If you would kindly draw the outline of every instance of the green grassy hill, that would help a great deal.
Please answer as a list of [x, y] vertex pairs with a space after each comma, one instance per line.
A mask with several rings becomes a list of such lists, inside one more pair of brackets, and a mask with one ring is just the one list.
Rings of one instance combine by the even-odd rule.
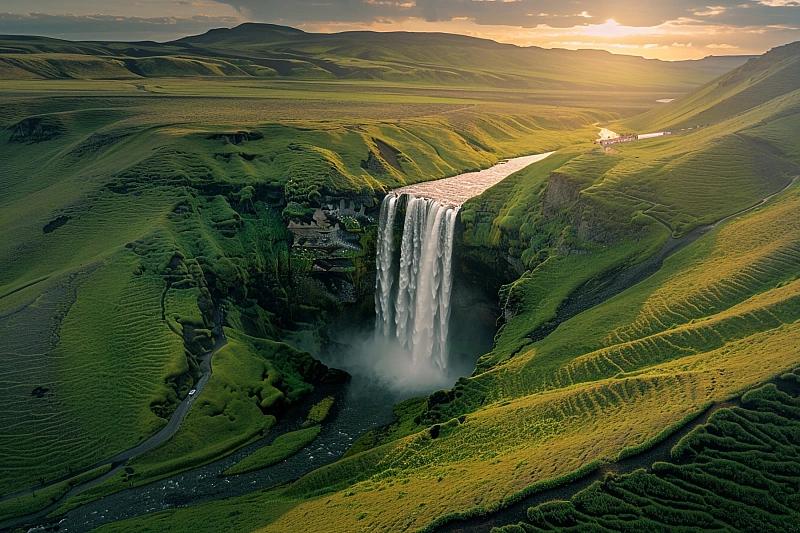
[[[326, 516], [322, 531], [423, 529], [453, 514], [483, 512], [652, 443], [714, 401], [723, 401], [798, 364], [800, 193], [796, 183], [762, 207], [720, 225], [667, 259], [652, 277], [560, 323], [559, 311], [578, 295], [600, 293], [615, 276], [628, 276], [670, 243], [781, 190], [799, 173], [800, 90], [780, 83], [794, 69], [793, 55], [776, 50], [686, 97], [637, 119], [630, 115], [708, 81], [711, 71], [731, 66], [726, 60], [672, 64], [602, 53], [527, 49], [459, 36], [367, 33], [318, 35], [275, 26], [248, 25], [169, 43], [75, 43], [39, 38], [0, 39], [0, 145], [0, 323], [6, 336], [0, 371], [5, 409], [0, 410], [0, 485], [5, 494], [61, 477], [135, 445], [160, 429], [199, 377], [198, 357], [211, 347], [216, 309], [225, 306], [228, 343], [216, 356], [213, 376], [176, 435], [67, 507], [214, 460], [259, 437], [319, 383], [337, 377], [309, 355], [281, 342], [302, 331], [321, 342], [336, 317], [370, 317], [369, 271], [373, 268], [375, 217], [362, 216], [347, 229], [350, 250], [311, 250], [295, 245], [288, 223], [310, 222], [322, 206], [351, 204], [375, 214], [378, 199], [389, 188], [487, 167], [506, 157], [557, 150], [551, 158], [510, 178], [463, 206], [459, 253], [501, 281], [504, 313], [493, 351], [480, 359], [476, 372], [447, 390], [397, 406], [398, 423], [365, 436], [339, 461], [276, 490], [109, 526], [109, 530], [284, 531], [304, 528], [310, 516]], [[681, 114], [708, 126], [605, 150], [592, 144], [599, 123], [672, 124]], [[346, 302], [310, 272], [320, 257], [353, 264], [342, 276], [356, 295]]]
[[311, 515], [327, 517], [315, 530], [342, 532], [366, 528], [374, 531], [421, 530], [444, 517], [489, 511], [538, 489], [550, 487], [619, 457], [632, 455], [687, 422], [713, 402], [721, 402], [798, 365], [798, 299], [798, 227], [784, 224], [800, 204], [796, 186], [786, 197], [756, 213], [727, 225], [672, 257], [655, 278], [567, 322], [549, 337], [526, 348], [505, 364], [461, 382], [451, 391], [433, 395], [409, 416], [425, 418], [425, 411], [439, 411], [438, 422], [376, 447], [349, 455], [346, 459], [312, 473], [287, 488], [184, 510], [175, 510], [104, 527], [101, 531], [149, 531], [155, 527], [177, 531], [219, 531], [220, 519], [237, 509], [236, 519], [221, 526], [227, 531], [284, 531], [303, 526]]
[[[796, 442], [792, 437], [798, 429], [798, 398], [770, 386], [747, 393], [742, 400], [742, 406], [721, 410], [713, 414], [708, 423], [690, 433], [671, 450], [669, 462], [656, 462], [646, 471], [642, 469], [622, 476], [611, 473], [602, 481], [577, 494], [569, 501], [553, 501], [528, 510], [528, 522], [491, 530], [497, 533], [536, 533], [546, 531], [574, 532], [583, 531], [670, 531], [687, 528], [697, 531], [747, 531], [755, 528], [765, 531], [790, 531], [796, 527], [800, 506], [796, 497], [799, 481], [794, 465], [798, 451]], [[784, 374], [782, 385], [797, 385], [796, 372]]]
[[[230, 340], [237, 334], [276, 341], [293, 328], [325, 328], [325, 313], [342, 306], [304, 277], [313, 259], [292, 251], [292, 237], [286, 228], [290, 216], [306, 217], [322, 204], [356, 200], [373, 208], [384, 189], [487, 166], [506, 156], [551, 150], [595, 135], [592, 124], [617, 115], [576, 109], [500, 104], [475, 105], [438, 97], [396, 96], [388, 102], [367, 94], [355, 97], [344, 89], [326, 94], [324, 100], [254, 98], [237, 85], [220, 86], [229, 96], [188, 97], [128, 91], [128, 84], [80, 81], [68, 96], [50, 97], [47, 92], [22, 95], [14, 85], [3, 86], [0, 142], [7, 148], [0, 164], [0, 317], [7, 337], [0, 372], [5, 385], [1, 446], [6, 452], [0, 460], [3, 492], [13, 492], [64, 475], [133, 446], [159, 430], [198, 377], [197, 357], [209, 348], [214, 305], [226, 305]], [[216, 371], [206, 393], [212, 396], [210, 413], [188, 413], [186, 434], [176, 435], [176, 444], [134, 466], [141, 475], [117, 487], [211, 460], [250, 441], [290, 404], [300, 401], [320, 375], [286, 361], [284, 350], [274, 343], [254, 348], [232, 343], [217, 356], [222, 366], [227, 352], [237, 349], [243, 366], [272, 365], [281, 377], [268, 386], [242, 378], [248, 374], [231, 363], [230, 382], [238, 381], [239, 392], [229, 396]], [[223, 432], [226, 437], [206, 450], [209, 421], [220, 411], [238, 419]], [[345, 257], [361, 266], [353, 272], [353, 283], [375, 258], [366, 233], [358, 251]], [[290, 360], [303, 361], [309, 356], [292, 350]], [[172, 82], [175, 90], [190, 85]]]
[[[341, 461], [311, 473], [287, 487], [186, 510], [173, 510], [104, 527], [102, 531], [147, 531], [157, 527], [174, 531], [219, 531], [219, 517], [237, 515], [223, 526], [230, 531], [278, 532], [303, 528], [310, 517], [326, 517], [315, 529], [327, 532], [425, 530], [452, 517], [484, 513], [654, 445], [716, 402], [724, 402], [796, 367], [800, 361], [800, 226], [800, 187], [791, 179], [799, 174], [800, 154], [797, 149], [798, 89], [753, 101], [706, 127], [605, 149], [584, 143], [566, 147], [541, 164], [514, 175], [463, 207], [462, 260], [507, 278], [501, 293], [504, 311], [494, 350], [480, 359], [474, 375], [459, 380], [453, 388], [397, 406], [398, 423], [363, 436]], [[582, 505], [592, 499], [581, 495], [575, 504], [549, 507], [531, 515], [537, 527], [546, 528], [568, 512], [575, 523], [595, 520]], [[758, 62], [763, 72], [779, 72], [788, 59], [771, 51]], [[628, 279], [628, 288], [593, 301], [618, 279]], [[767, 74], [749, 88], [767, 93], [776, 81]], [[711, 109], [720, 99], [697, 96], [697, 109]], [[718, 516], [717, 501], [707, 500], [698, 512]], [[679, 100], [652, 113], [668, 114], [683, 105]], [[650, 260], [671, 247], [678, 251], [647, 266]], [[559, 312], [575, 303], [575, 312], [561, 320]], [[699, 228], [722, 218], [726, 219], [714, 228]], [[780, 193], [762, 206], [761, 199]]]
[[748, 111], [781, 96], [789, 94], [800, 89], [800, 43], [792, 43], [772, 50], [762, 56], [750, 59], [743, 65], [717, 79], [669, 104], [624, 123], [623, 127], [642, 132], [649, 131], [676, 130], [711, 125]]
[[599, 51], [546, 50], [534, 47], [524, 48], [471, 37], [447, 34], [395, 32], [347, 32], [335, 34], [310, 34], [278, 26], [262, 25], [250, 23], [228, 30], [213, 30], [201, 36], [188, 37], [176, 42], [203, 46], [217, 50], [232, 50], [248, 55], [274, 50], [287, 60], [306, 61], [330, 72], [338, 78], [395, 80], [407, 82], [411, 80], [468, 85], [475, 81], [480, 85], [543, 87], [560, 85], [564, 88], [573, 88], [577, 85], [676, 87], [684, 84], [693, 85], [705, 75], [718, 76], [747, 58], [730, 59], [723, 64], [712, 58], [703, 61], [669, 63], [629, 56], [618, 56]]

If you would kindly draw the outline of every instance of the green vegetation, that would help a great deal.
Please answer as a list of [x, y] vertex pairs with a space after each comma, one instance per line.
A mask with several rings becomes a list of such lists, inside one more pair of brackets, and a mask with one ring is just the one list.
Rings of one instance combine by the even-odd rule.
[[[190, 369], [180, 341], [161, 320], [160, 296], [164, 288], [163, 281], [152, 275], [132, 276], [133, 260], [123, 251], [110, 255], [105, 266], [97, 266], [58, 278], [36, 299], [4, 320], [10, 325], [31, 317], [51, 334], [32, 346], [26, 342], [24, 331], [11, 329], [10, 341], [28, 352], [32, 363], [18, 368], [9, 360], [6, 376], [22, 371], [22, 378], [10, 392], [15, 400], [2, 413], [5, 429], [2, 436], [4, 449], [9, 451], [3, 463], [4, 489], [11, 491], [40, 478], [51, 479], [96, 462], [134, 445], [166, 423], [149, 406], [166, 404], [174, 399]], [[60, 315], [44, 314], [54, 308], [62, 310]], [[39, 286], [23, 291], [27, 297]], [[134, 348], [138, 357], [129, 357]], [[30, 350], [43, 348], [39, 354]], [[131, 379], [138, 385], [131, 388]], [[118, 419], [125, 416], [125, 425]]]
[[5, 38], [1, 40], [0, 71], [4, 79], [133, 79], [139, 91], [158, 93], [163, 86], [149, 81], [153, 78], [212, 78], [245, 77], [254, 80], [290, 80], [337, 81], [356, 85], [376, 81], [404, 86], [475, 87], [512, 89], [520, 92], [516, 99], [524, 100], [523, 90], [569, 91], [648, 90], [663, 91], [652, 99], [673, 95], [702, 84], [740, 64], [747, 58], [709, 58], [702, 61], [671, 63], [593, 51], [546, 50], [534, 47], [524, 48], [456, 35], [407, 33], [371, 33], [311, 34], [285, 27], [262, 24], [244, 24], [236, 28], [216, 30], [170, 43], [77, 43], [44, 38]]
[[[668, 259], [654, 276], [564, 323], [550, 335], [536, 342], [526, 336], [549, 322], [565, 299], [585, 282], [621, 272], [693, 228], [745, 208], [787, 184], [799, 163], [789, 143], [767, 145], [760, 135], [768, 127], [771, 139], [787, 138], [794, 131], [793, 93], [696, 132], [620, 146], [611, 153], [589, 148], [567, 150], [543, 165], [512, 177], [465, 206], [465, 242], [485, 264], [505, 254], [519, 258], [527, 272], [505, 291], [507, 313], [493, 353], [483, 358], [475, 375], [402, 410], [397, 425], [363, 437], [343, 460], [308, 475], [287, 489], [263, 494], [259, 504], [298, 504], [275, 521], [263, 527], [253, 515], [239, 525], [246, 530], [280, 531], [298, 527], [309, 514], [330, 516], [326, 531], [422, 529], [444, 516], [489, 512], [540, 487], [552, 486], [593, 465], [628, 455], [664, 438], [664, 428], [677, 428], [715, 401], [723, 401], [798, 364], [796, 352], [785, 348], [797, 343], [800, 231], [792, 215], [800, 206], [796, 185], [760, 209], [719, 226]], [[668, 183], [686, 183], [701, 170], [698, 186], [681, 191]], [[195, 513], [220, 513], [224, 508], [218, 504], [196, 508]], [[179, 513], [161, 519], [171, 525], [188, 518]], [[144, 519], [124, 523], [128, 528], [147, 527]]]
[[[135, 445], [159, 429], [199, 375], [196, 357], [210, 347], [213, 299], [229, 298], [228, 323], [243, 333], [276, 340], [294, 312], [303, 320], [315, 306], [330, 305], [303, 292], [290, 299], [289, 235], [279, 214], [268, 205], [283, 196], [293, 168], [304, 170], [292, 157], [303, 153], [336, 171], [316, 189], [328, 195], [380, 190], [389, 185], [422, 179], [426, 173], [456, 173], [455, 165], [485, 165], [500, 156], [473, 151], [474, 160], [464, 162], [462, 139], [452, 132], [449, 151], [442, 145], [440, 159], [425, 159], [434, 150], [408, 132], [431, 127], [428, 122], [398, 128], [375, 122], [367, 132], [354, 133], [345, 124], [308, 131], [275, 122], [244, 136], [231, 127], [201, 125], [209, 108], [161, 100], [84, 98], [37, 101], [8, 97], [4, 138], [13, 148], [0, 164], [2, 198], [0, 290], [8, 351], [27, 358], [24, 366], [15, 358], [3, 358], [7, 409], [2, 410], [3, 449], [10, 452], [1, 463], [4, 490], [12, 491], [100, 460]], [[403, 177], [387, 163], [388, 174], [374, 178], [359, 166], [383, 130], [388, 142], [418, 156], [404, 156], [409, 171]], [[489, 116], [498, 127], [510, 127], [511, 119], [499, 106], [494, 116], [470, 109], [452, 116], [466, 123]], [[248, 116], [236, 102], [225, 100], [214, 104], [234, 122]], [[410, 110], [406, 105], [375, 105], [376, 116], [407, 117]], [[551, 113], [573, 117], [576, 133], [596, 116], [560, 110]], [[493, 149], [521, 150], [524, 143], [509, 134]], [[169, 125], [192, 111], [198, 119], [189, 131]], [[369, 115], [369, 105], [339, 109], [347, 116]], [[444, 124], [440, 106], [430, 106], [434, 123]], [[26, 121], [26, 113], [43, 114], [49, 123]], [[308, 116], [320, 114], [315, 105], [299, 106]], [[30, 328], [43, 332], [30, 344]], [[540, 142], [560, 142], [554, 132]], [[263, 110], [285, 110], [262, 101]], [[287, 148], [304, 139], [301, 151]], [[285, 372], [287, 381], [304, 373]], [[529, 135], [540, 130], [531, 121]], [[295, 382], [292, 390], [309, 391]]]
[[[59, 511], [217, 459], [261, 437], [318, 383], [339, 383], [346, 377], [282, 341], [302, 338], [318, 345], [330, 341], [329, 325], [368, 316], [377, 198], [390, 188], [488, 166], [506, 157], [557, 150], [551, 158], [511, 177], [463, 207], [459, 252], [469, 273], [501, 288], [503, 315], [494, 350], [480, 359], [476, 372], [447, 390], [396, 405], [397, 423], [364, 435], [342, 459], [278, 489], [108, 525], [104, 531], [292, 531], [305, 529], [310, 517], [326, 516], [319, 528], [330, 532], [422, 530], [446, 516], [486, 512], [651, 445], [713, 403], [727, 400], [800, 364], [797, 352], [800, 318], [800, 190], [792, 185], [766, 205], [724, 222], [630, 283], [630, 288], [557, 324], [561, 311], [580, 294], [600, 294], [609, 283], [625, 276], [701, 226], [751, 207], [799, 175], [800, 92], [794, 83], [796, 47], [775, 51], [645, 116], [632, 115], [711, 79], [715, 63], [667, 64], [592, 52], [529, 50], [467, 38], [432, 35], [314, 35], [283, 28], [247, 25], [173, 43], [132, 45], [4, 38], [0, 64], [0, 142], [9, 148], [0, 161], [0, 320], [9, 357], [0, 358], [4, 408], [0, 413], [0, 487], [12, 493], [131, 448], [159, 430], [200, 378], [200, 361], [223, 325], [228, 344], [215, 353], [211, 378], [172, 439], [130, 461], [119, 474], [70, 500]], [[230, 469], [229, 474], [264, 468], [293, 454], [315, 439], [332, 403], [327, 397], [308, 413], [309, 427], [280, 436]], [[704, 126], [606, 149], [589, 144], [599, 124], [612, 122], [635, 130]], [[305, 246], [307, 234], [341, 224], [345, 247]], [[7, 510], [9, 516], [30, 510], [28, 500]], [[348, 290], [333, 290], [329, 273]]]
[[[795, 90], [756, 107], [739, 110], [739, 114], [713, 125], [693, 131], [622, 145], [609, 149], [593, 148], [563, 150], [541, 165], [513, 176], [465, 205], [461, 216], [465, 224], [463, 257], [470, 262], [492, 265], [499, 282], [507, 284], [500, 293], [504, 308], [503, 326], [496, 340], [494, 351], [482, 358], [477, 367], [483, 371], [509, 358], [531, 342], [526, 336], [550, 325], [568, 296], [584, 285], [623, 273], [626, 269], [650, 256], [665, 242], [688, 234], [693, 229], [749, 207], [785, 186], [798, 173], [799, 155], [788, 139], [796, 138], [800, 92]], [[740, 69], [749, 72], [753, 63], [771, 72], [787, 63], [784, 49], [778, 49]], [[683, 104], [675, 101], [675, 106], [664, 106], [650, 114], [657, 118]], [[739, 69], [715, 84], [730, 85], [726, 80], [740, 78]], [[508, 263], [507, 257], [519, 258], [519, 266]], [[703, 87], [692, 95], [706, 94]], [[764, 83], [772, 83], [773, 77], [766, 77]]]
[[[209, 98], [175, 96], [207, 85], [170, 80], [164, 97], [135, 90], [128, 82], [64, 80], [40, 81], [4, 80], [0, 103], [3, 107], [1, 141], [10, 147], [0, 164], [0, 313], [11, 357], [1, 359], [0, 374], [6, 393], [0, 443], [9, 453], [0, 459], [3, 489], [13, 492], [111, 456], [137, 444], [160, 429], [200, 375], [197, 358], [211, 347], [214, 305], [226, 306], [226, 324], [247, 337], [278, 340], [296, 327], [325, 336], [326, 313], [338, 313], [342, 305], [304, 276], [318, 255], [296, 261], [285, 217], [289, 196], [302, 217], [323, 203], [355, 198], [368, 203], [386, 188], [490, 165], [503, 157], [557, 148], [594, 135], [592, 123], [620, 115], [588, 110], [500, 102], [474, 105], [479, 92], [406, 94], [388, 85], [391, 94], [330, 85], [307, 93], [308, 85], [282, 86], [257, 99], [245, 83], [208, 84]], [[373, 259], [369, 232], [361, 232], [361, 251], [347, 252], [354, 264], [347, 276], [357, 288]], [[198, 464], [191, 446], [179, 448], [193, 457], [187, 464]], [[235, 432], [243, 443], [253, 431]], [[207, 459], [230, 447], [221, 444]], [[307, 99], [324, 93], [324, 100]]]
[[311, 357], [306, 354], [292, 350], [289, 346], [259, 339], [251, 339], [230, 330], [227, 344], [214, 356], [214, 371], [203, 393], [189, 412], [178, 433], [160, 447], [133, 459], [128, 464], [140, 475], [135, 478], [147, 478], [148, 474], [139, 472], [153, 469], [167, 472], [177, 469], [172, 465], [164, 467], [162, 463], [185, 462], [189, 465], [202, 464], [267, 432], [275, 423], [275, 415], [279, 414], [284, 404], [296, 401], [313, 387], [301, 379], [313, 380], [313, 376], [295, 374], [289, 365], [292, 358]]
[[319, 434], [321, 426], [334, 403], [334, 397], [328, 396], [313, 406], [310, 410], [302, 429], [294, 431], [278, 436], [272, 443], [257, 450], [225, 471], [223, 475], [236, 475], [269, 467], [282, 461], [294, 455], [314, 441]]
[[[159, 525], [180, 531], [203, 530], [202, 523], [234, 506], [244, 509], [238, 526], [246, 530], [282, 531], [298, 527], [310, 515], [326, 515], [326, 531], [349, 531], [363, 522], [357, 518], [367, 512], [364, 524], [374, 530], [391, 531], [406, 527], [421, 529], [447, 514], [489, 512], [530, 492], [530, 486], [550, 487], [599, 461], [611, 461], [663, 438], [664, 427], [677, 427], [712, 402], [725, 400], [800, 363], [794, 351], [783, 349], [797, 342], [800, 286], [797, 257], [799, 229], [789, 214], [800, 208], [800, 192], [796, 189], [762, 209], [719, 228], [668, 259], [659, 273], [628, 291], [568, 321], [544, 340], [534, 343], [503, 364], [459, 382], [454, 389], [429, 396], [423, 413], [409, 406], [407, 416], [438, 417], [436, 424], [362, 451], [308, 475], [286, 489], [260, 494], [257, 502], [240, 500], [198, 506], [190, 515], [178, 510], [158, 517]], [[251, 511], [262, 505], [293, 505], [275, 521], [265, 525]], [[141, 518], [119, 524], [130, 531], [145, 530], [156, 518]], [[479, 403], [465, 415], [450, 418], [452, 413]]]
[[272, 428], [285, 407], [301, 399], [313, 389], [312, 383], [320, 379], [325, 367], [305, 353], [297, 351], [286, 344], [250, 337], [232, 330], [227, 330], [228, 343], [214, 355], [214, 371], [201, 397], [193, 405], [177, 433], [161, 445], [128, 461], [125, 469], [102, 484], [97, 485], [70, 499], [58, 512], [63, 512], [128, 487], [142, 485], [175, 473], [206, 464], [262, 437]]
[[272, 444], [260, 448], [225, 471], [223, 475], [232, 475], [241, 474], [269, 467], [282, 461], [296, 454], [316, 439], [322, 426], [317, 425], [287, 433], [276, 438]]
[[334, 397], [330, 396], [325, 398], [313, 406], [310, 411], [306, 420], [303, 425], [308, 426], [323, 423], [335, 401]]
[[107, 464], [69, 479], [49, 486], [20, 497], [5, 501], [0, 503], [0, 520], [35, 513], [46, 508], [66, 495], [72, 488], [97, 478], [111, 470], [112, 465]]
[[762, 56], [750, 59], [746, 64], [692, 92], [669, 105], [658, 108], [625, 122], [623, 127], [632, 128], [637, 131], [648, 130], [656, 131], [667, 130], [671, 131], [701, 127], [724, 121], [796, 91], [800, 82], [800, 62], [798, 55], [800, 44], [792, 43], [772, 50]]
[[[569, 501], [553, 501], [528, 510], [528, 522], [492, 529], [493, 533], [531, 533], [545, 531], [575, 532], [582, 531], [669, 531], [689, 527], [694, 531], [751, 531], [754, 527], [764, 531], [789, 531], [796, 526], [800, 513], [800, 506], [795, 495], [800, 487], [800, 479], [796, 470], [796, 458], [800, 450], [794, 436], [800, 427], [799, 404], [797, 399], [769, 385], [743, 395], [741, 407], [720, 410], [713, 414], [708, 423], [695, 429], [672, 449], [670, 462], [654, 463], [650, 471], [638, 470], [628, 475], [609, 474], [604, 480], [577, 494]], [[786, 376], [796, 381], [797, 373]]]

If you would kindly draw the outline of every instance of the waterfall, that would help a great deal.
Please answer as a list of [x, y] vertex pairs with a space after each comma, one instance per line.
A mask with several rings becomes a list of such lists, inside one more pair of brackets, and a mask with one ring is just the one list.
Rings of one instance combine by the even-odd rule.
[[[479, 300], [481, 294], [471, 294], [468, 287], [451, 303], [454, 282], [452, 261], [456, 218], [463, 203], [482, 193], [508, 176], [551, 155], [541, 154], [510, 159], [484, 170], [407, 185], [392, 191], [384, 198], [380, 208], [376, 253], [375, 307], [376, 317], [374, 332], [357, 332], [349, 349], [342, 351], [339, 366], [352, 374], [362, 373], [383, 383], [391, 390], [401, 394], [398, 398], [427, 394], [438, 389], [451, 387], [460, 376], [469, 376], [479, 355], [491, 350], [493, 323], [480, 312], [472, 313], [469, 302]], [[448, 336], [452, 308], [454, 316], [459, 316], [458, 335]]]
[[458, 208], [445, 206], [434, 200], [406, 195], [405, 215], [399, 249], [395, 241], [395, 224], [401, 198], [392, 193], [385, 197], [381, 206], [376, 260], [377, 268], [375, 303], [376, 311], [376, 338], [387, 343], [396, 343], [408, 353], [415, 368], [446, 371], [448, 361], [448, 336], [452, 282], [452, 255], [455, 225]]

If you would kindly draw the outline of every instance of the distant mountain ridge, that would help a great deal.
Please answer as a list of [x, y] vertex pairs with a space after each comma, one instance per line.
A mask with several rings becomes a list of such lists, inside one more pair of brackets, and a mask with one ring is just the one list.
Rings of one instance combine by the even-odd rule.
[[572, 50], [523, 47], [468, 36], [442, 33], [380, 32], [308, 33], [295, 28], [270, 24], [246, 23], [233, 28], [223, 28], [165, 43], [75, 42], [28, 36], [0, 36], [0, 77], [7, 79], [71, 78], [88, 79], [206, 76], [227, 76], [316, 80], [369, 80], [426, 85], [488, 87], [523, 89], [640, 89], [686, 92], [744, 63], [748, 56], [711, 57], [695, 61], [669, 62], [632, 56], [616, 55], [600, 50]]
[[[387, 32], [365, 31], [349, 31], [333, 33], [310, 33], [293, 27], [264, 23], [247, 22], [231, 28], [216, 28], [201, 34], [184, 37], [170, 42], [177, 43], [205, 44], [205, 45], [221, 43], [258, 44], [304, 40], [327, 40], [346, 36], [378, 41], [384, 41], [388, 38], [404, 41], [406, 45], [423, 43], [432, 44], [453, 44], [459, 41], [463, 44], [481, 43], [506, 48], [517, 48], [529, 50], [572, 51], [560, 48], [544, 48], [537, 46], [520, 46], [472, 36], [439, 32], [421, 32], [399, 31]], [[700, 59], [672, 61], [668, 63], [697, 63], [704, 62], [737, 66], [758, 55], [710, 55]], [[630, 57], [640, 57], [621, 54], [612, 54], [608, 51], [596, 49], [582, 49], [578, 52], [593, 52]]]
[[280, 41], [280, 40], [307, 34], [302, 30], [286, 26], [260, 23], [244, 23], [232, 28], [220, 28], [210, 30], [203, 34], [185, 37], [172, 42], [179, 43], [193, 43], [210, 44], [222, 41], [229, 41], [234, 40], [244, 43], [260, 43]]

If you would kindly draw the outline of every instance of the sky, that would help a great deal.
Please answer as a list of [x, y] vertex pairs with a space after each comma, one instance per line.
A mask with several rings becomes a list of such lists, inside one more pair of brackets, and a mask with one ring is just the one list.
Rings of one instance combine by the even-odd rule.
[[356, 30], [391, 31], [428, 31], [457, 33], [525, 46], [574, 49], [587, 48], [668, 60], [697, 59], [710, 55], [760, 54], [776, 46], [800, 40], [800, 0], [328, 0], [0, 0], [0, 34], [32, 34], [75, 40], [144, 40], [167, 41], [221, 27], [232, 27], [243, 22], [266, 22], [291, 26], [310, 32], [332, 32]]

